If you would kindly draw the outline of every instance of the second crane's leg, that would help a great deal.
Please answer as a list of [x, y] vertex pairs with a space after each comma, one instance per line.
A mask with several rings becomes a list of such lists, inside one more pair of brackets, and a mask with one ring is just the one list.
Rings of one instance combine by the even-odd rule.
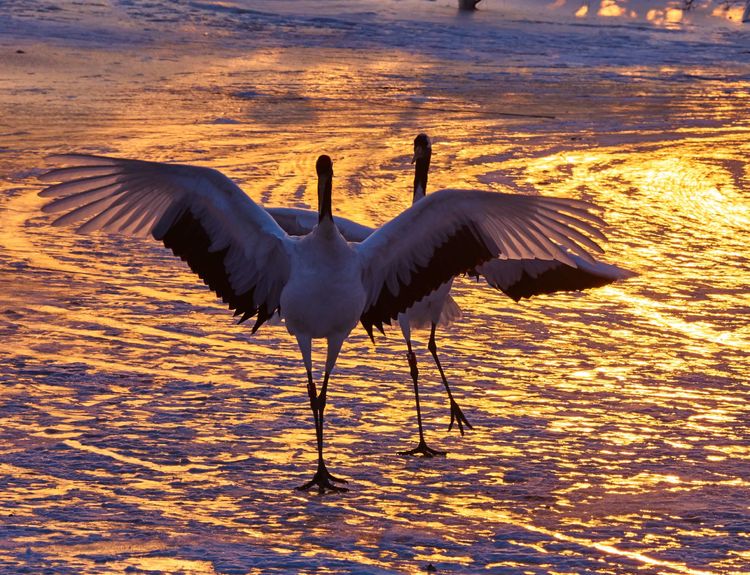
[[333, 485], [332, 481], [343, 481], [333, 477], [326, 468], [323, 457], [323, 416], [329, 373], [327, 369], [320, 395], [318, 395], [311, 371], [311, 340], [298, 338], [299, 346], [302, 351], [303, 357], [307, 371], [308, 383], [308, 395], [315, 422], [318, 457], [318, 467], [312, 480], [297, 488], [299, 490], [307, 490], [316, 485], [320, 494], [327, 490], [332, 491], [344, 491], [346, 489]]
[[437, 349], [435, 340], [436, 324], [433, 322], [431, 326], [431, 332], [428, 347], [433, 357], [440, 374], [448, 396], [450, 401], [451, 415], [451, 420], [448, 429], [449, 432], [455, 423], [457, 423], [461, 435], [464, 435], [464, 424], [468, 429], [472, 429], [472, 425], [467, 420], [458, 404], [454, 399], [440, 362], [437, 353]]
[[407, 320], [400, 315], [399, 319], [401, 323], [402, 331], [407, 344], [407, 357], [414, 388], [419, 437], [419, 441], [418, 446], [411, 450], [402, 452], [401, 455], [415, 455], [420, 454], [426, 457], [433, 457], [437, 455], [445, 455], [445, 451], [440, 451], [433, 449], [427, 445], [424, 436], [419, 395], [418, 376], [418, 371], [415, 354], [413, 352], [410, 337], [410, 327]]

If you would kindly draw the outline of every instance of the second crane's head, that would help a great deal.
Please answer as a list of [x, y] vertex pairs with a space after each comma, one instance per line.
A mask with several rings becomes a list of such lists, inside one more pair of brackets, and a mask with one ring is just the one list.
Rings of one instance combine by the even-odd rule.
[[415, 164], [415, 170], [413, 192], [413, 203], [424, 197], [426, 193], [428, 176], [432, 150], [430, 138], [425, 133], [421, 133], [414, 139], [414, 154], [411, 162]]
[[332, 214], [331, 199], [332, 189], [333, 167], [331, 158], [326, 155], [321, 155], [316, 162], [316, 170], [318, 177], [318, 202], [319, 222], [327, 218], [332, 220]]

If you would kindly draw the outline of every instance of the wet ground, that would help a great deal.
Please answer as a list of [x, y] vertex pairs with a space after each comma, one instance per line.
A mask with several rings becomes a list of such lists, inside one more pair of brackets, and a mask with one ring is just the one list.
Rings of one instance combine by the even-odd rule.
[[[749, 356], [750, 151], [748, 33], [737, 28], [700, 31], [536, 23], [457, 17], [446, 5], [412, 2], [407, 16], [393, 3], [357, 14], [338, 14], [338, 3], [271, 8], [195, 2], [172, 6], [126, 2], [90, 7], [50, 3], [44, 16], [28, 3], [13, 1], [0, 40], [0, 453], [0, 571], [10, 573], [420, 573], [431, 563], [440, 573], [567, 574], [750, 573], [750, 377]], [[609, 226], [606, 260], [639, 272], [639, 278], [583, 294], [560, 294], [518, 303], [464, 278], [453, 290], [465, 316], [437, 338], [453, 390], [474, 428], [463, 437], [447, 432], [448, 405], [426, 348], [426, 333], [418, 335], [428, 442], [449, 452], [447, 458], [414, 459], [397, 455], [417, 442], [412, 392], [402, 341], [395, 330], [372, 346], [361, 328], [346, 342], [330, 387], [326, 435], [330, 468], [351, 481], [349, 494], [321, 496], [293, 491], [314, 471], [314, 435], [299, 352], [283, 326], [265, 326], [252, 337], [185, 267], [154, 242], [99, 235], [81, 236], [50, 226], [36, 180], [47, 154], [76, 151], [201, 164], [223, 170], [263, 205], [315, 206], [314, 161], [325, 152], [335, 159], [334, 197], [337, 214], [378, 225], [411, 203], [411, 140], [421, 130], [435, 138], [430, 188], [471, 187], [583, 198], [602, 206]]]

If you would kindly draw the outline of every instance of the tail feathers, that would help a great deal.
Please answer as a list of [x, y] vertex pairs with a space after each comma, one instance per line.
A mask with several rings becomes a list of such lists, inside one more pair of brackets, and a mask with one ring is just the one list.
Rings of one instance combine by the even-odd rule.
[[462, 314], [462, 310], [454, 299], [449, 295], [445, 300], [438, 324], [442, 326], [446, 326], [449, 325], [460, 318]]

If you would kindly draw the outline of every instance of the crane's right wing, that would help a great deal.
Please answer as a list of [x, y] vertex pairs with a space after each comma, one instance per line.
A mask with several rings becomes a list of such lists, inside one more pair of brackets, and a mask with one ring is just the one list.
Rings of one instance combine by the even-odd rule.
[[73, 154], [49, 158], [60, 166], [41, 176], [43, 182], [61, 182], [45, 188], [39, 195], [56, 199], [42, 207], [44, 212], [62, 213], [52, 224], [57, 226], [78, 224], [77, 233], [102, 230], [139, 236], [151, 235], [188, 263], [192, 270], [238, 315], [242, 314], [241, 322], [258, 314], [253, 332], [278, 309], [281, 291], [290, 274], [289, 238], [270, 216], [227, 177], [215, 170], [202, 167]]

